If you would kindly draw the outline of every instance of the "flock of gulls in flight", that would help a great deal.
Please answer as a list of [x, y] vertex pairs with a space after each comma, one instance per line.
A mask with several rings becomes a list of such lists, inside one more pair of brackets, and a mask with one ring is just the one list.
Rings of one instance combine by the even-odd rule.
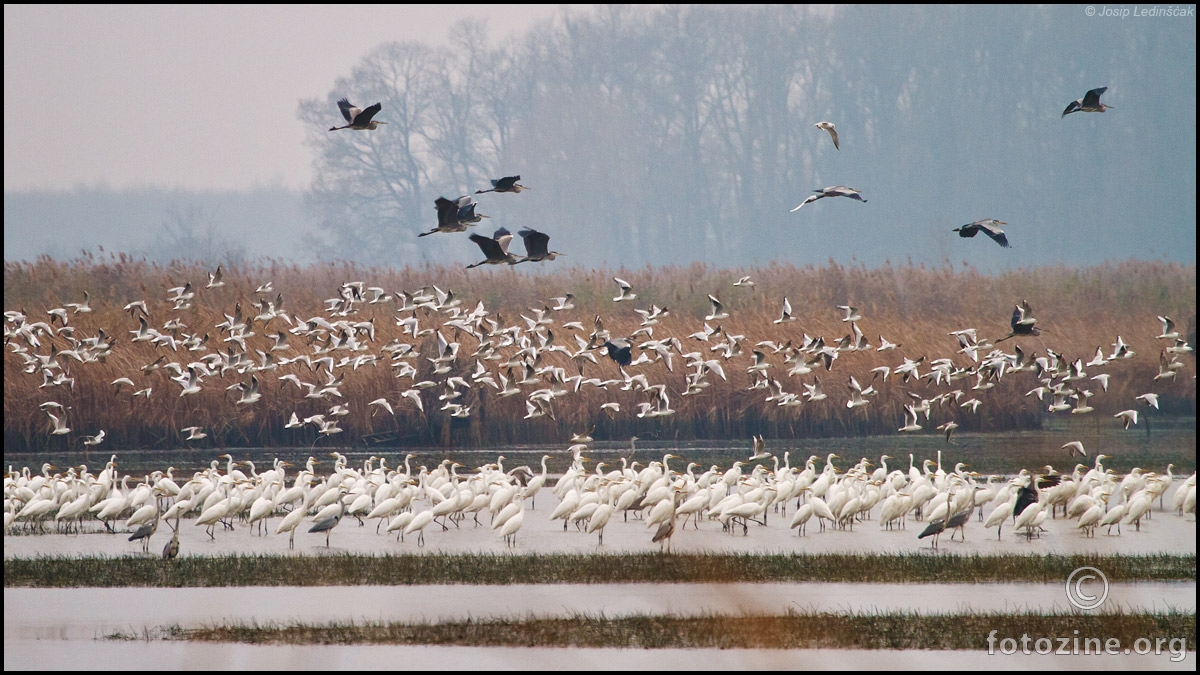
[[[321, 313], [305, 319], [291, 312], [270, 282], [257, 286], [256, 314], [243, 313], [241, 302], [216, 327], [223, 346], [210, 348], [210, 332], [190, 331], [178, 313], [190, 308], [198, 290], [189, 283], [168, 289], [164, 311], [177, 313], [159, 329], [152, 327], [149, 303], [138, 299], [123, 307], [138, 328], [128, 331], [126, 354], [143, 358], [131, 345], [143, 342], [155, 357], [136, 373], [112, 381], [113, 396], [151, 397], [155, 388], [134, 383], [168, 372], [180, 398], [196, 394], [212, 379], [232, 377], [235, 408], [254, 406], [267, 394], [329, 409], [312, 415], [292, 412], [287, 429], [316, 428], [316, 440], [341, 432], [338, 419], [351, 411], [339, 400], [346, 370], [386, 363], [397, 380], [410, 382], [394, 401], [381, 397], [368, 404], [375, 416], [409, 404], [423, 417], [436, 392], [441, 411], [453, 418], [470, 417], [471, 389], [526, 398], [526, 419], [554, 416], [554, 401], [586, 387], [609, 393], [596, 413], [654, 418], [674, 414], [670, 398], [700, 395], [730, 368], [743, 368], [765, 402], [784, 407], [837, 405], [818, 375], [855, 351], [892, 352], [901, 346], [881, 336], [874, 347], [858, 326], [863, 317], [853, 305], [838, 306], [850, 333], [836, 341], [809, 337], [753, 343], [714, 324], [731, 314], [714, 294], [701, 328], [684, 338], [653, 336], [668, 308], [635, 309], [643, 320], [629, 336], [613, 336], [598, 313], [587, 328], [579, 318], [559, 323], [572, 337], [559, 342], [551, 329], [558, 313], [576, 309], [570, 292], [504, 326], [481, 303], [466, 312], [460, 298], [435, 286], [395, 293], [360, 281], [343, 283]], [[886, 454], [875, 469], [865, 458], [843, 473], [830, 454], [821, 470], [816, 455], [796, 467], [765, 451], [765, 441], [755, 438], [753, 456], [723, 471], [715, 465], [697, 477], [695, 463], [682, 472], [669, 468], [670, 453], [643, 466], [622, 457], [622, 468], [584, 467], [591, 430], [572, 437], [574, 461], [552, 490], [559, 501], [550, 517], [599, 537], [618, 511], [643, 523], [668, 551], [677, 520], [716, 520], [732, 532], [796, 504], [789, 526], [804, 534], [808, 519], [850, 530], [879, 506], [881, 527], [904, 527], [909, 514], [928, 523], [920, 538], [961, 531], [976, 510], [999, 535], [1006, 521], [1031, 538], [1060, 507], [1090, 537], [1098, 527], [1140, 523], [1174, 477], [1135, 469], [1121, 479], [1102, 466], [1103, 454], [1061, 476], [1050, 467], [1005, 481], [965, 471], [962, 463], [946, 473], [939, 460], [888, 471]], [[119, 518], [145, 547], [162, 519], [177, 531], [162, 555], [177, 556], [179, 518], [195, 513], [197, 526], [232, 528], [235, 518], [260, 526], [272, 515], [283, 516], [273, 532], [290, 536], [311, 513], [310, 532], [329, 534], [345, 516], [378, 520], [399, 537], [416, 534], [420, 546], [431, 523], [447, 528], [489, 511], [492, 527], [513, 546], [526, 506], [547, 482], [546, 454], [540, 475], [525, 467], [505, 472], [501, 458], [462, 477], [449, 459], [432, 468], [389, 470], [383, 458], [371, 457], [359, 471], [337, 452], [332, 474], [319, 475], [314, 457], [289, 482], [284, 461], [261, 473], [228, 455], [178, 486], [170, 469], [155, 472], [129, 490], [130, 475], [118, 478], [115, 454], [98, 477], [81, 465], [61, 474], [46, 463], [40, 475], [10, 470], [5, 479], [5, 527], [43, 528], [50, 521], [67, 531], [94, 517], [111, 530]], [[1006, 340], [1045, 333], [1023, 299], [1012, 311], [1009, 333], [990, 342], [971, 327], [948, 333], [971, 365], [958, 365], [952, 357], [909, 360], [873, 368], [867, 387], [849, 375], [847, 409], [866, 407], [889, 380], [944, 388], [935, 395], [908, 393], [901, 433], [918, 432], [945, 408], [977, 414], [984, 394], [1004, 377], [1027, 372], [1039, 383], [1025, 394], [1042, 400], [1050, 413], [1086, 414], [1094, 388], [1107, 392], [1110, 372], [1088, 373], [1135, 357], [1121, 337], [1086, 362], [1048, 349], [1040, 357], [996, 347]], [[107, 361], [119, 342], [101, 328], [94, 337], [77, 337], [73, 317], [93, 311], [86, 291], [84, 301], [49, 310], [49, 324], [20, 311], [5, 311], [4, 340], [25, 374], [42, 378], [41, 390], [75, 386], [70, 369]], [[486, 259], [468, 266], [554, 260], [546, 234], [524, 228], [525, 257], [508, 252], [512, 234], [502, 227], [490, 237], [470, 234]], [[438, 227], [418, 235], [463, 231], [482, 220], [473, 197], [437, 198]], [[1172, 380], [1184, 365], [1178, 357], [1192, 350], [1168, 316], [1160, 316], [1160, 370], [1152, 381]], [[394, 321], [403, 335], [377, 348], [375, 318], [357, 322], [352, 316], [395, 301]], [[381, 103], [360, 110], [345, 99], [337, 102], [348, 124], [333, 129], [372, 130], [385, 122], [374, 120]], [[955, 229], [964, 238], [981, 232], [1008, 248], [1002, 220], [982, 219]], [[42, 403], [53, 436], [69, 435], [67, 406], [51, 399]], [[1194, 473], [1174, 494], [1173, 510], [1195, 512]], [[838, 185], [816, 191], [792, 211], [821, 198], [840, 196], [867, 202], [857, 190]], [[1065, 112], [1104, 112], [1100, 87], [1069, 105]], [[527, 191], [517, 175], [498, 179], [478, 193]], [[638, 298], [631, 284], [615, 276], [618, 303]], [[619, 377], [586, 376], [602, 367], [598, 354], [614, 361]], [[1114, 414], [1126, 430], [1139, 421], [1137, 407]], [[193, 424], [180, 430], [188, 443], [208, 436], [202, 427]], [[557, 352], [576, 366], [577, 375], [543, 357]], [[797, 321], [786, 296], [776, 325]], [[957, 424], [951, 419], [936, 427], [950, 444]], [[1081, 442], [1063, 444], [1071, 458], [1088, 456]], [[226, 285], [219, 266], [202, 292]], [[105, 430], [81, 438], [85, 447], [104, 443]], [[1141, 406], [1158, 408], [1156, 392], [1135, 397]], [[800, 391], [788, 391], [787, 378], [811, 377]], [[833, 123], [817, 123], [841, 149]], [[680, 361], [685, 372], [680, 383], [671, 379]], [[753, 462], [773, 457], [774, 471]], [[264, 377], [274, 377], [280, 385], [262, 388]], [[732, 285], [754, 286], [745, 275]]]

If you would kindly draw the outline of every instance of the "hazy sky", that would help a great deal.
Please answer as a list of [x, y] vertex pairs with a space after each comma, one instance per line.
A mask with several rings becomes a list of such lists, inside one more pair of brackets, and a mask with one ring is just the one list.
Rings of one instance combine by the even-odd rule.
[[[339, 76], [346, 76], [367, 51], [386, 41], [418, 40], [436, 46], [447, 42], [451, 25], [463, 18], [486, 18], [491, 42], [502, 40], [558, 13], [563, 5], [231, 6], [37, 6], [4, 6], [4, 190], [71, 188], [80, 185], [120, 188], [147, 186], [199, 189], [240, 189], [271, 184], [303, 189], [311, 177], [311, 156], [297, 112], [299, 99], [326, 96]], [[352, 92], [344, 92], [353, 102], [363, 104]], [[341, 123], [334, 108], [329, 122]]]

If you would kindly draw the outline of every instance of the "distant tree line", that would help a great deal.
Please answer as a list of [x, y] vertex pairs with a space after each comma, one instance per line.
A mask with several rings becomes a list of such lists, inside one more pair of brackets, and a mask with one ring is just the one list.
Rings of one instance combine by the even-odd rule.
[[[463, 236], [415, 237], [435, 224], [434, 197], [454, 198], [489, 186], [488, 179], [522, 172], [532, 194], [481, 201], [479, 212], [492, 216], [477, 229], [532, 227], [550, 233], [560, 250], [585, 254], [574, 262], [615, 265], [682, 264], [697, 260], [737, 265], [780, 259], [801, 263], [821, 262], [834, 250], [874, 264], [920, 249], [925, 261], [935, 234], [945, 242], [950, 228], [982, 217], [978, 205], [1020, 190], [1023, 204], [1044, 208], [1047, 223], [1064, 196], [1061, 181], [1088, 166], [1089, 203], [1099, 212], [1120, 208], [1128, 172], [1152, 171], [1153, 156], [1131, 150], [1138, 140], [1121, 136], [1121, 147], [1057, 146], [1029, 130], [1048, 127], [1068, 100], [1103, 82], [1078, 83], [1086, 54], [1094, 54], [1096, 35], [1076, 31], [1078, 18], [1042, 8], [1000, 8], [984, 17], [968, 8], [843, 7], [834, 10], [796, 6], [604, 6], [587, 13], [569, 13], [501, 46], [488, 42], [485, 22], [470, 19], [456, 24], [447, 48], [412, 42], [383, 43], [369, 52], [325, 98], [304, 100], [299, 109], [316, 155], [316, 177], [307, 198], [318, 214], [320, 259], [343, 258], [371, 264], [440, 263], [476, 255]], [[796, 215], [787, 212], [813, 190], [838, 183], [894, 198], [874, 209], [842, 203]], [[330, 122], [341, 124], [335, 101], [345, 95], [359, 106], [382, 102], [380, 130], [327, 132]], [[1023, 229], [1018, 246], [1026, 251], [1067, 250], [1082, 222]], [[899, 199], [946, 202], [947, 223], [908, 222]], [[1107, 75], [1132, 80], [1155, 63], [1115, 63]], [[841, 153], [813, 123], [830, 118], [843, 130]], [[1133, 34], [1112, 50], [1140, 54], [1151, 37]], [[846, 212], [853, 227], [833, 227], [823, 221]], [[973, 150], [989, 140], [987, 154]], [[931, 259], [955, 255], [953, 247]]]

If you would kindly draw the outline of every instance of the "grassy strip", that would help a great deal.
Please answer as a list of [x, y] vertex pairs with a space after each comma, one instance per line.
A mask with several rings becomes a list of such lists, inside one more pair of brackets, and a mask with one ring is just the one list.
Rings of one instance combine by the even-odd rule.
[[611, 555], [541, 554], [360, 555], [352, 554], [310, 556], [239, 555], [219, 557], [191, 556], [167, 563], [156, 558], [47, 556], [4, 560], [4, 587], [185, 587], [470, 584], [647, 583], [828, 582], [913, 583], [1061, 582], [1077, 567], [1090, 566], [1102, 570], [1110, 581], [1195, 581], [1197, 558], [1193, 555], [973, 555], [967, 556], [916, 554], [643, 554]]
[[[1029, 636], [1028, 650], [1044, 650], [1033, 641], [1050, 635], [1077, 639], [1081, 652], [1086, 638], [1117, 639], [1123, 647], [1132, 647], [1139, 638], [1166, 638], [1161, 650], [1173, 654], [1196, 649], [1196, 614], [1172, 611], [1158, 614], [1133, 613], [1089, 614], [994, 613], [921, 615], [915, 612], [878, 615], [850, 615], [830, 613], [791, 613], [786, 616], [719, 616], [685, 617], [637, 615], [617, 618], [579, 615], [567, 618], [474, 620], [415, 624], [387, 623], [350, 623], [274, 625], [236, 624], [188, 629], [176, 626], [135, 634], [115, 634], [107, 637], [114, 640], [155, 639], [262, 644], [333, 645], [366, 644], [503, 647], [537, 647], [741, 649], [988, 649], [988, 637], [994, 633], [994, 649], [1001, 650], [1000, 640], [1015, 638], [1019, 650], [1023, 634]], [[1051, 650], [1064, 646], [1056, 639], [1051, 641]], [[1092, 653], [1098, 653], [1100, 642], [1089, 645]]]

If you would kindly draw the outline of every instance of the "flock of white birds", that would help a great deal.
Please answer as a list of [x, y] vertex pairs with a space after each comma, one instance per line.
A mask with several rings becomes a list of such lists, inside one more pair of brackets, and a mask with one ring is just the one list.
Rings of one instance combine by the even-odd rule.
[[[228, 454], [190, 477], [179, 485], [171, 468], [154, 472], [130, 487], [131, 475], [119, 476], [115, 454], [97, 476], [82, 466], [60, 471], [46, 463], [39, 474], [26, 469], [5, 475], [4, 530], [76, 532], [97, 521], [114, 533], [122, 530], [146, 549], [161, 520], [177, 532], [163, 550], [164, 558], [179, 554], [179, 525], [185, 517], [213, 537], [240, 524], [265, 535], [287, 535], [293, 547], [296, 529], [325, 534], [327, 546], [337, 525], [348, 518], [374, 523], [378, 536], [412, 537], [423, 547], [426, 533], [467, 525], [489, 528], [512, 547], [524, 522], [527, 503], [536, 508], [538, 494], [553, 494], [550, 519], [594, 536], [601, 547], [606, 527], [645, 527], [649, 541], [667, 552], [677, 529], [712, 527], [745, 534], [772, 513], [803, 537], [814, 519], [820, 528], [861, 529], [877, 515], [877, 527], [890, 529], [923, 522], [919, 538], [960, 533], [976, 513], [984, 528], [995, 528], [999, 539], [1006, 524], [1023, 537], [1039, 536], [1047, 517], [1075, 520], [1080, 536], [1094, 536], [1098, 528], [1119, 537], [1122, 526], [1139, 529], [1159, 501], [1159, 511], [1196, 513], [1196, 474], [1178, 481], [1170, 464], [1162, 474], [1135, 468], [1122, 477], [1102, 465], [1105, 455], [1097, 455], [1091, 467], [1078, 463], [1070, 474], [1059, 474], [1048, 466], [1039, 475], [1023, 471], [1012, 478], [982, 477], [958, 463], [952, 471], [942, 470], [939, 457], [916, 465], [910, 454], [907, 470], [889, 468], [884, 454], [876, 468], [865, 458], [844, 471], [837, 468], [838, 455], [812, 456], [800, 467], [765, 452], [762, 439], [755, 439], [755, 455], [724, 470], [715, 465], [703, 472], [692, 462], [682, 472], [670, 466], [671, 452], [643, 466], [622, 457], [620, 469], [600, 462], [588, 470], [585, 443], [572, 444], [573, 463], [561, 476], [551, 477], [543, 454], [540, 473], [526, 466], [505, 470], [504, 458], [469, 471], [449, 458], [432, 468], [411, 466], [409, 453], [402, 468], [389, 468], [383, 458], [371, 456], [357, 469], [341, 453], [331, 452], [333, 471], [322, 473], [314, 456], [294, 475], [288, 476], [289, 463], [276, 459], [272, 468], [259, 472], [251, 461], [236, 461]], [[1177, 482], [1167, 509], [1164, 494]], [[772, 459], [773, 469], [754, 460]]]
[[[857, 324], [864, 319], [855, 306], [839, 306], [850, 333], [836, 341], [797, 335], [782, 345], [765, 339], [755, 343], [712, 324], [728, 319], [731, 310], [712, 294], [702, 329], [684, 338], [653, 336], [666, 308], [636, 309], [642, 321], [628, 337], [614, 337], [597, 314], [588, 330], [578, 319], [560, 323], [572, 336], [562, 345], [551, 330], [557, 313], [575, 308], [570, 293], [506, 326], [491, 316], [481, 301], [469, 312], [452, 293], [434, 287], [409, 294], [349, 281], [327, 302], [324, 314], [294, 320], [270, 283], [257, 287], [257, 313], [244, 315], [240, 302], [216, 327], [222, 347], [181, 320], [197, 292], [189, 283], [168, 290], [171, 317], [160, 329], [152, 327], [146, 301], [130, 302], [123, 308], [138, 326], [120, 341], [101, 328], [87, 337], [71, 321], [91, 311], [90, 298], [48, 311], [49, 322], [35, 321], [23, 311], [5, 312], [6, 359], [20, 359], [19, 373], [43, 379], [38, 392], [62, 392], [68, 402], [80, 370], [107, 361], [149, 360], [139, 371], [112, 381], [113, 396], [171, 396], [177, 401], [199, 392], [214, 379], [231, 379], [232, 409], [260, 406], [267, 392], [309, 405], [333, 404], [324, 412], [291, 415], [286, 428], [316, 427], [315, 441], [340, 432], [339, 419], [351, 412], [341, 390], [347, 372], [386, 363], [397, 381], [410, 383], [396, 399], [379, 398], [367, 404], [373, 414], [396, 416], [402, 404], [425, 416], [436, 392], [440, 415], [466, 418], [480, 393], [525, 397], [526, 419], [554, 415], [555, 402], [588, 387], [607, 393], [597, 413], [653, 418], [674, 414], [671, 397], [700, 395], [729, 368], [745, 368], [750, 390], [762, 390], [764, 403], [779, 406], [838, 405], [817, 376], [856, 351], [892, 352], [899, 346], [881, 337], [877, 346], [869, 343]], [[1136, 527], [1171, 484], [1173, 465], [1163, 475], [1135, 469], [1120, 479], [1102, 466], [1104, 454], [1060, 477], [1049, 467], [1037, 477], [1024, 471], [1012, 479], [987, 478], [929, 461], [905, 471], [875, 468], [865, 459], [841, 473], [830, 455], [821, 469], [815, 456], [799, 467], [777, 459], [773, 470], [749, 461], [697, 473], [695, 464], [682, 473], [668, 467], [672, 454], [643, 466], [583, 468], [587, 431], [572, 438], [575, 462], [554, 486], [554, 518], [598, 537], [620, 511], [650, 529], [651, 541], [668, 550], [676, 528], [711, 520], [744, 533], [770, 511], [791, 512], [789, 524], [803, 534], [813, 517], [824, 527], [852, 528], [879, 507], [880, 526], [891, 527], [919, 518], [934, 546], [947, 529], [953, 538], [976, 510], [1000, 536], [1006, 522], [1029, 537], [1060, 507], [1089, 537], [1099, 528]], [[51, 523], [66, 531], [96, 519], [146, 545], [160, 523], [193, 518], [213, 537], [239, 519], [262, 529], [267, 518], [281, 516], [271, 532], [290, 536], [303, 524], [328, 538], [345, 516], [378, 520], [378, 529], [424, 542], [426, 529], [481, 516], [511, 545], [522, 526], [525, 506], [548, 481], [544, 459], [541, 474], [505, 472], [500, 460], [461, 477], [450, 459], [431, 469], [393, 471], [374, 458], [358, 470], [337, 453], [334, 472], [318, 476], [313, 461], [289, 478], [286, 463], [246, 475], [230, 455], [223, 473], [217, 463], [178, 485], [170, 468], [139, 481], [116, 475], [116, 457], [95, 477], [83, 465], [58, 473], [47, 463], [40, 474], [10, 471], [5, 480], [5, 527], [43, 530]], [[1109, 353], [1071, 360], [1049, 348], [1033, 359], [1014, 344], [1012, 354], [995, 347], [1003, 339], [1040, 335], [1028, 302], [1015, 305], [1008, 335], [990, 343], [971, 328], [948, 333], [959, 344], [953, 358], [917, 359], [875, 368], [866, 387], [849, 375], [847, 409], [866, 407], [889, 379], [942, 388], [937, 394], [911, 396], [900, 432], [920, 432], [935, 410], [977, 411], [985, 393], [1004, 377], [1027, 372], [1039, 383], [1025, 395], [1051, 401], [1047, 412], [1091, 413], [1089, 381], [1104, 392], [1114, 371], [1086, 374], [1132, 358], [1135, 352], [1118, 336]], [[1174, 380], [1190, 348], [1168, 316], [1161, 316], [1160, 372], [1148, 384]], [[359, 310], [394, 301], [393, 319], [404, 335], [378, 346], [375, 319], [355, 320]], [[71, 434], [67, 413], [72, 406], [50, 399], [40, 404], [50, 420], [50, 436]], [[1173, 493], [1174, 511], [1195, 512], [1195, 474]], [[150, 380], [157, 374], [178, 386], [177, 395], [135, 385], [132, 377]], [[195, 423], [180, 429], [186, 443], [206, 438], [207, 431]], [[637, 298], [631, 285], [618, 277], [617, 303]], [[1114, 415], [1126, 429], [1139, 421], [1136, 407]], [[575, 375], [545, 357], [558, 352], [578, 367]], [[790, 392], [786, 380], [813, 374], [800, 393]], [[1087, 462], [1084, 445], [1069, 441], [1062, 449]], [[588, 368], [615, 370], [619, 378], [584, 377]], [[1157, 392], [1136, 396], [1137, 405], [1158, 408]], [[105, 443], [103, 429], [81, 439], [85, 447]], [[776, 325], [795, 321], [786, 297]], [[951, 419], [937, 427], [949, 443], [957, 424]], [[204, 288], [224, 286], [219, 267]], [[753, 460], [769, 457], [757, 441]], [[178, 553], [177, 536], [163, 553]], [[262, 388], [266, 376], [281, 384]]]
[[[244, 313], [241, 301], [215, 326], [191, 328], [183, 321], [197, 291], [190, 283], [169, 289], [165, 303], [155, 303], [155, 315], [171, 314], [160, 328], [153, 327], [147, 301], [137, 300], [123, 306], [135, 328], [126, 336], [88, 325], [92, 336], [72, 323], [77, 315], [91, 312], [90, 299], [47, 310], [49, 321], [37, 321], [23, 311], [5, 311], [6, 360], [16, 359], [14, 371], [39, 379], [50, 436], [72, 434], [71, 399], [79, 373], [97, 363], [144, 363], [111, 382], [113, 398], [175, 397], [173, 418], [202, 412], [180, 404], [216, 381], [232, 396], [230, 410], [251, 410], [273, 396], [272, 406], [293, 406], [286, 429], [314, 428], [317, 439], [343, 432], [341, 418], [352, 413], [341, 388], [348, 372], [386, 365], [394, 375], [393, 396], [376, 398], [367, 405], [371, 415], [395, 415], [405, 405], [411, 415], [443, 414], [451, 418], [471, 417], [473, 403], [487, 392], [498, 399], [516, 395], [525, 398], [525, 419], [555, 416], [556, 401], [583, 391], [597, 392], [606, 399], [593, 413], [650, 419], [674, 414], [673, 398], [706, 394], [716, 377], [726, 381], [728, 369], [745, 369], [748, 391], [763, 391], [763, 405], [787, 408], [836, 405], [836, 394], [821, 381], [821, 374], [856, 352], [897, 353], [898, 345], [882, 336], [872, 345], [858, 324], [864, 319], [856, 307], [840, 305], [848, 332], [838, 339], [786, 333], [752, 339], [723, 327], [732, 309], [709, 293], [710, 310], [695, 333], [655, 336], [655, 329], [670, 312], [666, 307], [634, 308], [641, 320], [623, 336], [611, 333], [599, 313], [588, 322], [555, 318], [576, 306], [569, 293], [504, 324], [480, 302], [466, 312], [460, 298], [435, 286], [393, 293], [360, 281], [343, 283], [321, 313], [302, 319], [284, 308], [283, 295], [268, 282], [255, 289], [257, 312]], [[1031, 387], [1025, 395], [1046, 402], [1048, 413], [1086, 414], [1095, 410], [1091, 397], [1107, 392], [1114, 365], [1133, 359], [1135, 351], [1118, 335], [1108, 351], [1098, 346], [1093, 358], [1069, 357], [1048, 346], [1041, 355], [1028, 354], [1014, 341], [1011, 353], [997, 347], [1006, 339], [1041, 335], [1028, 301], [1015, 305], [1009, 334], [990, 342], [973, 327], [949, 331], [946, 342], [957, 346], [938, 358], [898, 356], [893, 363], [857, 371], [871, 381], [846, 374], [846, 409], [866, 409], [888, 381], [905, 389], [902, 433], [923, 431], [936, 410], [945, 418], [936, 428], [950, 440], [960, 415], [978, 413], [988, 391], [1007, 376], [1027, 372]], [[1146, 382], [1147, 388], [1172, 383], [1186, 364], [1179, 357], [1193, 350], [1168, 316], [1161, 316], [1159, 373]], [[1146, 391], [1113, 416], [1127, 429], [1138, 423], [1140, 408], [1159, 408], [1158, 391]], [[205, 439], [209, 432], [198, 419], [180, 428], [180, 441]], [[781, 332], [797, 319], [786, 296], [776, 324]], [[80, 440], [86, 447], [103, 444], [107, 431], [89, 427]], [[637, 299], [630, 283], [615, 277], [619, 290], [614, 303]], [[204, 289], [225, 286], [219, 266]], [[382, 345], [376, 333], [400, 334]], [[734, 285], [751, 286], [754, 282], [744, 276]], [[379, 318], [400, 328], [380, 329]], [[605, 354], [618, 365], [599, 365]]]

